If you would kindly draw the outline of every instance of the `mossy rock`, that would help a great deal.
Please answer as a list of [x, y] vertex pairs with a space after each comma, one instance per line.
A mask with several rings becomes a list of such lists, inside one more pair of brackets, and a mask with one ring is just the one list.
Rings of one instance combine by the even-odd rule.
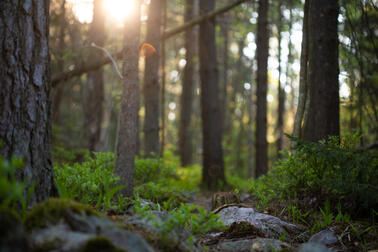
[[93, 210], [90, 206], [81, 204], [72, 200], [67, 199], [51, 198], [35, 206], [27, 213], [25, 221], [25, 226], [28, 231], [37, 228], [43, 228], [49, 225], [54, 225], [58, 223], [62, 219], [67, 220], [70, 216], [70, 214], [75, 213], [83, 215], [91, 216], [92, 215], [99, 216], [99, 213]]
[[101, 252], [128, 252], [125, 250], [117, 247], [107, 238], [102, 236], [98, 236], [91, 239], [89, 239], [80, 251], [81, 252], [90, 252], [94, 251]]
[[222, 234], [223, 237], [228, 238], [237, 238], [249, 236], [253, 235], [259, 237], [265, 237], [265, 235], [259, 230], [255, 227], [249, 223], [245, 222], [240, 222], [236, 223], [232, 223], [230, 227]]

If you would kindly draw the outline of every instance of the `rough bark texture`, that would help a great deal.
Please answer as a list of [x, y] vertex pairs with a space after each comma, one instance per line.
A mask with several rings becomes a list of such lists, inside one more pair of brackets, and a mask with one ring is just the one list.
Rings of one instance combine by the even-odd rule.
[[[103, 68], [101, 68], [88, 72], [88, 76], [86, 88], [86, 91], [84, 127], [86, 147], [91, 151], [98, 151], [100, 146], [99, 147], [104, 102], [104, 91]], [[98, 46], [103, 47], [105, 40], [105, 14], [103, 8], [103, 0], [95, 0], [94, 3], [93, 16], [93, 20], [90, 27], [89, 37], [90, 43], [94, 43]], [[89, 62], [94, 62], [103, 58], [103, 52], [95, 48], [93, 48], [89, 57]]]
[[297, 138], [302, 138], [302, 133], [301, 135], [303, 121], [305, 112], [306, 105], [306, 101], [308, 90], [308, 75], [307, 71], [308, 65], [308, 12], [309, 0], [306, 0], [304, 6], [304, 14], [302, 30], [302, 42], [301, 46], [300, 69], [300, 77], [299, 90], [297, 110], [295, 117], [293, 133], [293, 136]]
[[32, 198], [32, 203], [43, 200], [51, 196], [57, 196], [57, 191], [54, 182], [50, 148], [51, 128], [50, 75], [48, 38], [49, 32], [49, 0], [39, 1], [1, 0], [0, 5], [0, 78], [0, 138], [2, 142], [1, 152], [8, 160], [13, 155], [23, 157], [25, 168], [16, 172], [16, 178], [27, 182], [28, 186], [35, 185], [35, 189]]
[[[225, 183], [224, 168], [222, 146], [222, 130], [219, 105], [218, 82], [218, 77], [216, 57], [215, 30], [215, 19], [211, 19], [201, 23], [200, 28], [199, 48], [200, 64], [201, 94], [201, 110], [203, 137], [203, 160], [202, 181], [203, 185], [209, 189], [216, 189], [221, 185]], [[202, 16], [203, 15], [215, 9], [215, 0], [200, 0], [200, 11]]]
[[146, 58], [144, 82], [144, 88], [143, 88], [145, 107], [144, 134], [144, 143], [145, 153], [148, 157], [152, 153], [159, 154], [159, 95], [160, 91], [159, 82], [159, 66], [160, 46], [161, 28], [162, 0], [155, 0], [150, 2], [148, 16], [146, 41], [155, 47], [157, 52], [155, 55]]
[[266, 136], [267, 132], [267, 103], [266, 99], [267, 91], [267, 69], [269, 45], [268, 17], [268, 12], [269, 0], [259, 0], [258, 17], [257, 42], [257, 104], [256, 127], [256, 177], [260, 176], [267, 173], [268, 168], [267, 149], [267, 140]]
[[[181, 164], [183, 166], [191, 165], [193, 148], [192, 142], [191, 131], [190, 127], [192, 112], [193, 95], [194, 75], [194, 64], [193, 60], [194, 54], [194, 29], [188, 29], [185, 34], [185, 40], [186, 56], [185, 54], [186, 64], [184, 70], [182, 84], [183, 85], [181, 99], [180, 123], [179, 134], [179, 149]], [[193, 18], [194, 14], [194, 0], [186, 0], [185, 5], [185, 15], [184, 19], [185, 23], [189, 22]]]
[[337, 1], [320, 0], [316, 1], [310, 1], [309, 12], [309, 39], [310, 43], [309, 52], [309, 70], [310, 103], [308, 119], [304, 133], [304, 139], [310, 141], [316, 141], [327, 138], [330, 135], [338, 136], [340, 127], [339, 122], [339, 89], [338, 76], [339, 72], [338, 63], [338, 37], [337, 30], [338, 20], [337, 22], [339, 6]]
[[137, 116], [139, 105], [139, 86], [138, 69], [139, 55], [140, 33], [140, 0], [136, 1], [136, 11], [128, 18], [128, 25], [125, 25], [124, 36], [123, 81], [123, 93], [121, 102], [120, 123], [117, 146], [116, 165], [115, 172], [121, 179], [121, 184], [126, 186], [122, 192], [124, 196], [133, 197], [134, 162], [137, 146]]

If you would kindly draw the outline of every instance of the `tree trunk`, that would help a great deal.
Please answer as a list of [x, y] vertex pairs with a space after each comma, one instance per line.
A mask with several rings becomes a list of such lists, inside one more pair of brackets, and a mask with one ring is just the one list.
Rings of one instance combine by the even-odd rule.
[[139, 55], [140, 33], [140, 1], [136, 1], [136, 11], [129, 17], [127, 26], [125, 24], [124, 37], [123, 80], [123, 93], [121, 102], [120, 123], [118, 138], [115, 173], [121, 178], [121, 184], [126, 185], [122, 192], [124, 196], [129, 197], [133, 196], [134, 163], [137, 146], [137, 116], [139, 105], [139, 86], [138, 69]]
[[269, 0], [259, 0], [258, 16], [257, 45], [257, 104], [256, 127], [256, 177], [266, 174], [268, 170], [267, 147], [267, 137], [266, 139], [267, 131], [267, 103], [266, 99], [267, 93], [267, 68], [269, 48], [268, 14]]
[[144, 86], [143, 93], [144, 91], [145, 111], [144, 130], [145, 154], [150, 157], [152, 153], [159, 154], [159, 89], [160, 91], [159, 82], [159, 58], [161, 53], [160, 50], [161, 24], [162, 4], [162, 0], [152, 0], [149, 5], [149, 9], [147, 25], [147, 30], [146, 41], [156, 48], [157, 54], [151, 56], [146, 58], [144, 81]]
[[[254, 87], [252, 84], [250, 90], [246, 90], [247, 100], [247, 110], [248, 114], [247, 131], [247, 140], [248, 154], [249, 152], [247, 159], [247, 175], [249, 178], [255, 176], [254, 162], [254, 158], [252, 154], [253, 148], [253, 103], [254, 105], [253, 94]], [[252, 61], [251, 65], [251, 69], [253, 69], [253, 66], [254, 62]], [[253, 79], [253, 76], [250, 78]]]
[[[202, 182], [207, 189], [215, 190], [219, 187], [225, 184], [222, 144], [222, 129], [219, 106], [218, 81], [218, 77], [216, 57], [215, 30], [215, 18], [203, 22], [200, 26], [199, 51], [200, 61], [201, 96], [201, 110], [203, 137], [203, 159]], [[215, 0], [200, 0], [200, 11], [202, 16], [203, 15], [215, 9]]]
[[[241, 70], [243, 66], [243, 59], [244, 55], [243, 50], [245, 43], [244, 38], [237, 40], [238, 48], [238, 58], [235, 65], [235, 69], [237, 69], [237, 71], [233, 71], [231, 85], [232, 89], [229, 101], [228, 108], [228, 121], [226, 125], [225, 135], [227, 136], [226, 141], [226, 146], [231, 146], [232, 144], [233, 138], [231, 132], [235, 131], [234, 130], [234, 126], [233, 122], [237, 119], [235, 113], [235, 111], [237, 107], [237, 95], [241, 93], [242, 81], [243, 75], [241, 72]], [[229, 151], [228, 149], [225, 150]]]
[[[283, 128], [284, 122], [283, 122], [285, 103], [284, 89], [283, 89], [281, 81], [282, 71], [281, 65], [282, 61], [281, 45], [282, 39], [282, 4], [278, 2], [278, 19], [277, 23], [278, 41], [278, 63], [279, 61], [278, 70], [279, 74], [278, 81], [278, 105], [277, 112], [278, 116], [277, 123], [277, 140], [276, 144], [277, 150], [277, 157], [280, 158], [280, 151], [282, 150], [283, 146]], [[288, 78], [287, 75], [286, 78]]]
[[338, 63], [338, 35], [337, 31], [338, 21], [337, 22], [339, 6], [337, 1], [319, 0], [317, 1], [310, 1], [309, 12], [309, 39], [310, 43], [309, 52], [309, 76], [310, 98], [309, 110], [306, 127], [304, 133], [305, 140], [314, 142], [323, 139], [327, 139], [328, 136], [339, 136], [339, 89], [338, 76], [339, 72]]
[[[57, 71], [59, 72], [63, 72], [64, 70], [64, 51], [66, 47], [65, 39], [66, 27], [66, 12], [65, 8], [66, 0], [63, 0], [60, 7], [59, 20], [60, 25], [58, 47], [59, 52], [58, 50]], [[60, 108], [62, 101], [63, 98], [65, 85], [61, 85], [54, 89], [53, 88], [52, 95], [53, 98], [52, 103], [53, 123], [58, 124], [60, 123], [61, 116], [60, 113]]]
[[28, 187], [35, 185], [34, 192], [30, 203], [38, 202], [52, 196], [57, 196], [57, 192], [53, 177], [53, 173], [50, 146], [51, 133], [50, 66], [48, 37], [49, 33], [49, 1], [34, 1], [33, 3], [17, 0], [3, 0], [0, 4], [0, 81], [1, 85], [0, 94], [0, 138], [2, 142], [1, 153], [6, 159], [10, 159], [13, 155], [23, 158], [25, 168], [16, 172], [16, 178], [20, 181], [26, 181]]
[[[101, 126], [103, 117], [104, 95], [104, 91], [103, 68], [102, 68], [88, 72], [88, 78], [86, 88], [86, 102], [84, 114], [85, 114], [84, 125], [84, 137], [87, 148], [91, 151], [98, 151], [100, 146], [99, 146], [101, 130]], [[94, 0], [93, 19], [90, 28], [89, 37], [90, 43], [94, 43], [98, 46], [103, 47], [105, 40], [105, 14], [103, 10], [103, 0]], [[94, 62], [103, 58], [103, 52], [97, 49], [93, 48], [89, 57], [89, 62]]]
[[222, 22], [220, 26], [221, 30], [221, 34], [223, 38], [223, 51], [222, 49], [223, 70], [221, 74], [222, 80], [221, 106], [222, 131], [223, 133], [227, 133], [227, 129], [229, 128], [228, 123], [229, 125], [230, 121], [227, 116], [228, 116], [227, 111], [227, 91], [228, 81], [229, 59], [228, 51], [229, 43], [229, 22], [230, 17], [229, 13], [225, 13], [222, 17], [221, 22]]
[[[166, 42], [164, 39], [161, 43], [161, 87], [162, 85], [161, 92], [161, 142], [160, 151], [160, 155], [162, 158], [164, 154], [165, 138], [167, 129], [166, 128], [166, 118], [165, 114], [166, 110]], [[163, 32], [166, 28], [167, 24], [167, 7], [168, 9], [167, 3], [168, 5], [167, 0], [163, 0], [162, 4], [163, 18], [162, 26]]]
[[[185, 31], [185, 40], [186, 56], [185, 54], [186, 64], [184, 70], [182, 83], [183, 87], [182, 89], [180, 118], [179, 139], [179, 149], [181, 164], [182, 166], [186, 166], [191, 164], [192, 160], [192, 155], [193, 151], [191, 131], [190, 128], [192, 112], [193, 95], [194, 73], [194, 64], [193, 60], [194, 56], [194, 28]], [[186, 23], [190, 21], [194, 16], [194, 0], [186, 0], [185, 5], [185, 13], [184, 22]]]

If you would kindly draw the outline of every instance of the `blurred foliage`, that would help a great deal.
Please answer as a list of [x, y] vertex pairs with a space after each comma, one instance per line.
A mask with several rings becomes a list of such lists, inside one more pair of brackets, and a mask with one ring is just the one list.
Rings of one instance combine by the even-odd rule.
[[0, 211], [10, 211], [14, 213], [18, 218], [23, 219], [26, 214], [28, 203], [34, 191], [34, 185], [27, 186], [27, 181], [22, 181], [16, 180], [16, 174], [19, 170], [24, 169], [24, 164], [21, 158], [13, 157], [9, 160], [6, 159], [2, 156], [0, 156]]
[[286, 153], [286, 157], [278, 161], [267, 175], [260, 178], [253, 186], [253, 194], [262, 202], [266, 204], [270, 199], [279, 199], [283, 200], [292, 199], [302, 203], [302, 206], [317, 210], [326, 199], [330, 200], [334, 208], [339, 201], [342, 204], [343, 210], [354, 215], [365, 216], [378, 207], [378, 155], [377, 150], [359, 151], [356, 147], [360, 137], [357, 135], [350, 135], [339, 138], [335, 137], [331, 137], [326, 141], [321, 141], [317, 143], [311, 143], [292, 138], [292, 140], [297, 142], [291, 154]]

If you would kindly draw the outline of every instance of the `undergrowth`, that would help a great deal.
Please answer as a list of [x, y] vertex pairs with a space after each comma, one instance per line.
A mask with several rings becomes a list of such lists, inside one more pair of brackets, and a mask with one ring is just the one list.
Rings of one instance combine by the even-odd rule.
[[292, 138], [292, 140], [298, 142], [291, 153], [285, 153], [286, 157], [278, 161], [267, 175], [260, 178], [252, 187], [252, 191], [257, 198], [264, 204], [268, 202], [272, 199], [285, 200], [296, 200], [303, 208], [317, 209], [329, 199], [332, 209], [336, 209], [337, 204], [341, 204], [343, 210], [351, 214], [362, 216], [371, 213], [372, 209], [377, 209], [378, 205], [378, 156], [376, 150], [368, 151], [356, 151], [356, 144], [359, 138], [355, 135], [352, 136], [345, 136], [340, 139], [336, 137], [331, 137], [326, 141], [321, 141], [317, 143], [305, 142]]
[[[191, 246], [193, 243], [196, 235], [204, 234], [210, 231], [218, 231], [223, 230], [226, 228], [220, 220], [218, 215], [207, 211], [202, 207], [190, 204], [181, 203], [178, 207], [172, 207], [169, 202], [166, 202], [162, 205], [158, 204], [154, 205], [143, 205], [140, 198], [137, 196], [135, 200], [134, 209], [139, 216], [148, 220], [153, 221], [154, 225], [159, 229], [159, 234], [162, 239], [168, 239], [170, 234], [175, 231], [183, 234], [183, 229], [189, 231], [188, 236], [179, 237], [180, 240], [186, 239]], [[167, 211], [167, 218], [156, 222], [156, 216], [153, 211]]]
[[[118, 186], [120, 178], [114, 174], [114, 166], [115, 158], [113, 153], [99, 153], [93, 153], [93, 157], [86, 155], [86, 161], [79, 163], [59, 163], [54, 165], [55, 179], [57, 186], [62, 197], [77, 200], [84, 203], [93, 205], [101, 209], [123, 211], [130, 201], [121, 197], [117, 192], [121, 190], [124, 186]], [[198, 166], [183, 168], [179, 167], [178, 161], [170, 152], [166, 152], [167, 158], [163, 159], [159, 157], [151, 158], [142, 158], [136, 157], [135, 164], [134, 191], [144, 199], [162, 203], [168, 201], [174, 207], [188, 200], [192, 193], [197, 191], [200, 180], [200, 167]]]

